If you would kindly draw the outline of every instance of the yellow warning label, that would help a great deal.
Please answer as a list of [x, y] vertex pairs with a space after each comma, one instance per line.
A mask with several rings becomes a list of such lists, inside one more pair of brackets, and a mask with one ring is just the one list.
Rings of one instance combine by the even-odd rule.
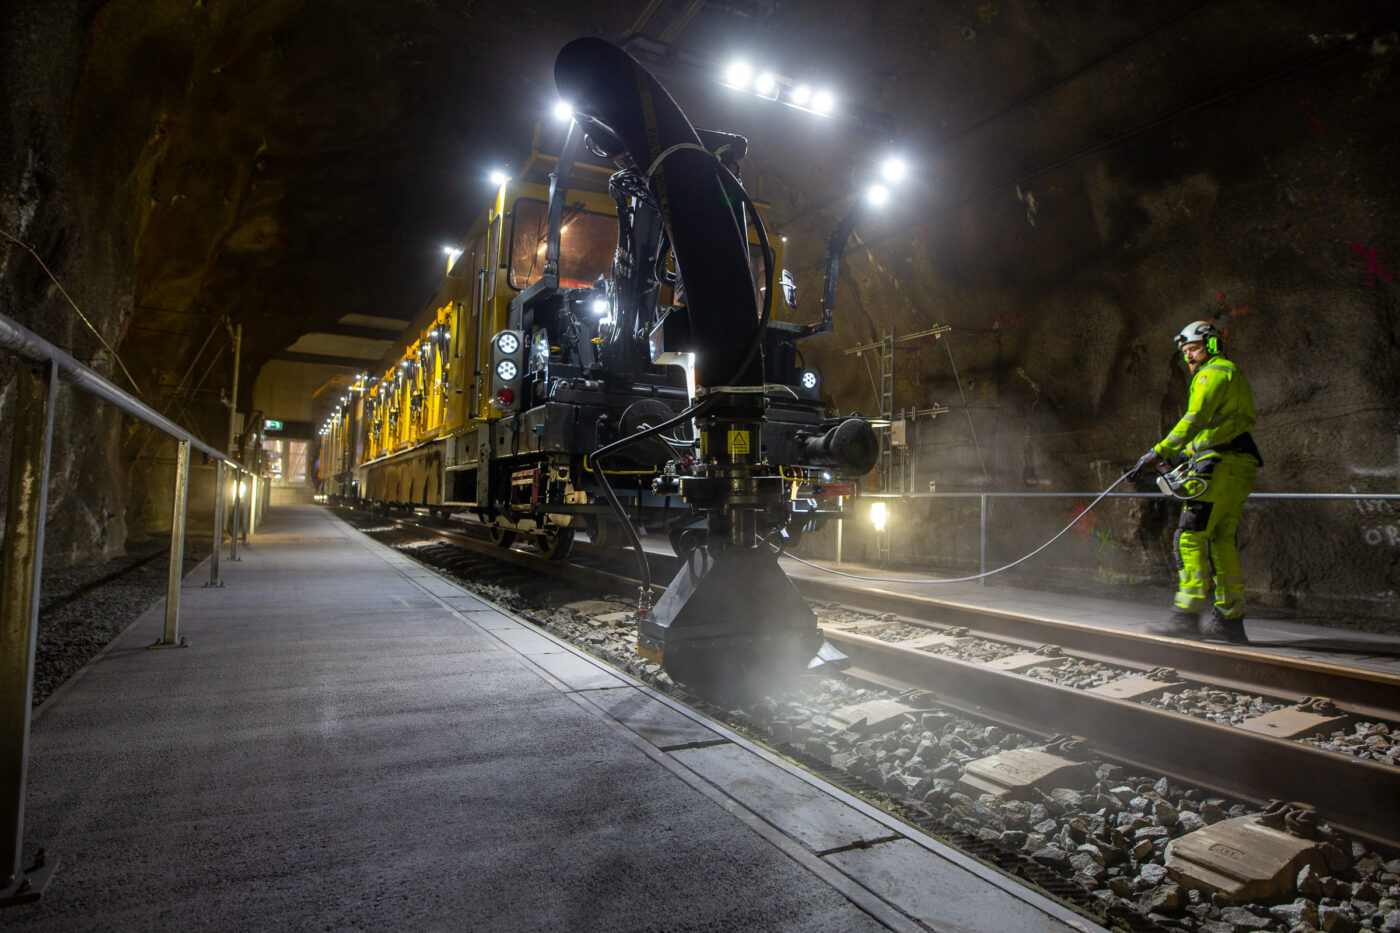
[[702, 431], [701, 430], [699, 439], [700, 441], [700, 452], [702, 456], [708, 456], [707, 446], [708, 432]]
[[745, 430], [728, 430], [727, 451], [729, 455], [747, 454], [751, 453], [750, 434]]

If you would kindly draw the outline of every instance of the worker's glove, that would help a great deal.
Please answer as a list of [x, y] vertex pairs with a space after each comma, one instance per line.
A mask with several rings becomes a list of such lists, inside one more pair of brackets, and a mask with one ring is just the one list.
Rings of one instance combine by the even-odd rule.
[[1154, 448], [1143, 455], [1129, 472], [1127, 476], [1131, 477], [1136, 476], [1140, 471], [1158, 459], [1158, 455]]

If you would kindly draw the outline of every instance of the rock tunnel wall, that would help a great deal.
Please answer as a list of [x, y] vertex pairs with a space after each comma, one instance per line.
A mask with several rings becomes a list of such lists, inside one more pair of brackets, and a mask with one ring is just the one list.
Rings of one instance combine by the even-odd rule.
[[[879, 353], [847, 354], [849, 347], [948, 323], [951, 333], [896, 344], [894, 412], [948, 408], [906, 425], [909, 446], [897, 451], [892, 491], [1098, 492], [1166, 434], [1184, 410], [1188, 375], [1170, 339], [1188, 321], [1220, 315], [1228, 331], [1228, 352], [1251, 380], [1259, 418], [1254, 435], [1266, 461], [1255, 482], [1257, 493], [1400, 492], [1400, 225], [1396, 213], [1399, 112], [1393, 106], [1397, 41], [1392, 31], [1127, 135], [1084, 144], [1082, 155], [943, 209], [863, 223], [850, 248], [836, 314], [837, 334], [806, 344], [807, 357], [824, 369], [827, 392], [847, 410], [878, 411]], [[1393, 621], [1400, 617], [1400, 502], [1284, 502], [1253, 500], [1247, 508], [1239, 539], [1252, 604], [1324, 619], [1346, 615]], [[1144, 503], [1106, 503], [1057, 545], [1004, 580], [1100, 593], [1170, 586], [1174, 507]], [[889, 559], [898, 566], [976, 571], [979, 525], [977, 499], [893, 502]], [[996, 500], [989, 525], [989, 567], [1017, 558], [1051, 536], [1087, 502], [1079, 497], [1046, 501]], [[933, 187], [976, 172], [954, 150], [926, 160]], [[847, 557], [877, 555], [863, 508], [847, 529]], [[830, 557], [834, 542], [828, 532], [804, 548]], [[1062, 108], [1094, 108], [1097, 86]], [[1068, 147], [1044, 124], [1046, 151]], [[793, 257], [810, 279], [816, 259]]]
[[[1062, 5], [779, 4], [753, 43], [786, 41], [815, 65], [845, 67], [849, 95], [890, 114], [920, 178], [887, 215], [866, 217], [849, 245], [837, 298], [837, 332], [802, 345], [836, 407], [875, 413], [878, 358], [845, 354], [851, 346], [947, 323], [950, 333], [896, 345], [894, 410], [948, 408], [913, 420], [898, 482], [903, 490], [1090, 492], [1104, 488], [1172, 425], [1185, 402], [1186, 376], [1169, 339], [1188, 320], [1224, 313], [1231, 354], [1253, 382], [1264, 458], [1258, 492], [1400, 491], [1400, 201], [1396, 34], [1348, 28], [1366, 3]], [[555, 30], [520, 33], [518, 13], [494, 4], [345, 5], [330, 19], [314, 5], [30, 1], [0, 12], [0, 228], [32, 246], [161, 408], [207, 331], [151, 323], [149, 306], [231, 315], [259, 340], [243, 379], [299, 333], [342, 312], [410, 314], [422, 298], [391, 277], [358, 280], [336, 297], [321, 294], [336, 268], [395, 270], [418, 242], [390, 251], [366, 231], [460, 214], [464, 196], [441, 181], [459, 169], [467, 135], [518, 152], [530, 135], [518, 112], [452, 110], [432, 96], [440, 88], [472, 88], [489, 105], [479, 74], [497, 75], [502, 87], [545, 94], [551, 57], [563, 39], [600, 28], [532, 9]], [[1366, 502], [1251, 503], [1241, 533], [1250, 600], [1271, 610], [1396, 620], [1400, 507]], [[169, 447], [82, 396], [61, 392], [48, 549], [59, 563], [120, 551], [126, 538], [168, 525]], [[806, 297], [791, 319], [813, 319], [824, 244], [874, 143], [789, 126], [693, 83], [675, 88], [699, 123], [749, 134], [748, 184], [772, 206]], [[1097, 593], [1166, 586], [1173, 511], [1160, 504], [1115, 502], [1035, 562], [1025, 581]], [[0, 309], [127, 387], [120, 369], [31, 255], [0, 241]], [[932, 500], [903, 503], [892, 515], [891, 560], [904, 567], [975, 567], [977, 518], [968, 501]], [[992, 556], [1018, 557], [1068, 520], [1080, 499], [995, 502], [988, 534]], [[180, 411], [205, 437], [222, 438], [228, 426], [213, 380], [209, 400]], [[423, 182], [388, 215], [372, 213], [376, 195], [403, 191], [372, 174], [386, 163]], [[13, 359], [0, 358], [0, 460], [7, 457]], [[868, 546], [864, 520], [848, 524], [847, 554]], [[804, 547], [830, 552], [820, 534]]]

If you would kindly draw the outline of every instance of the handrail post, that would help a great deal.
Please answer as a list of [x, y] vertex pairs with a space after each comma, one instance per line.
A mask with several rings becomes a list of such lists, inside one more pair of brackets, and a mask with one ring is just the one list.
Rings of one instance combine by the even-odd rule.
[[223, 533], [224, 491], [224, 462], [220, 460], [216, 461], [214, 482], [215, 488], [213, 522], [213, 546], [210, 559], [210, 578], [205, 587], [222, 587], [223, 583], [219, 580], [219, 564]]
[[230, 562], [239, 562], [238, 549], [241, 521], [241, 508], [243, 473], [241, 469], [234, 469], [234, 492], [231, 531]]
[[15, 380], [14, 427], [0, 579], [0, 906], [38, 899], [58, 863], [39, 857], [30, 869], [22, 869], [27, 762], [47, 496], [56, 391], [60, 373], [53, 361], [41, 366], [21, 366]]
[[[979, 565], [979, 574], [986, 574], [987, 539], [989, 499], [987, 494], [983, 493], [979, 495], [980, 501], [980, 542]], [[981, 576], [979, 582], [983, 586], [987, 586], [987, 576]]]
[[258, 501], [260, 477], [253, 474], [250, 478], [250, 499], [249, 514], [244, 542], [246, 546], [247, 536], [256, 533]]
[[187, 641], [178, 638], [179, 594], [183, 571], [185, 525], [189, 478], [190, 443], [179, 439], [172, 510], [172, 524], [163, 637], [149, 647], [187, 647]]

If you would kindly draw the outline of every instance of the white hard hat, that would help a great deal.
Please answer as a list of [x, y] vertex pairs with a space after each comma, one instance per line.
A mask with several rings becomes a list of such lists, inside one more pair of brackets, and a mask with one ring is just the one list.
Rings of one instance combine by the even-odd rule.
[[1199, 320], [1186, 325], [1174, 338], [1176, 345], [1179, 349], [1189, 343], [1197, 342], [1205, 344], [1207, 352], [1214, 355], [1220, 352], [1220, 344], [1223, 336], [1219, 328], [1209, 321]]

